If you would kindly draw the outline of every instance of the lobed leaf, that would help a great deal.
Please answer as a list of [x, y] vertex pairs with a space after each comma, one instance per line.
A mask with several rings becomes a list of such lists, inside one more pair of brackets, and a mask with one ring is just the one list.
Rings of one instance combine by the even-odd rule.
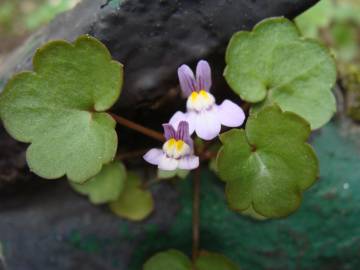
[[198, 270], [239, 270], [240, 268], [230, 260], [228, 258], [221, 254], [205, 251], [201, 251], [195, 263], [195, 269]]
[[99, 173], [103, 165], [112, 161], [117, 150], [117, 136], [115, 130], [115, 121], [104, 111], [110, 108], [119, 97], [122, 84], [123, 69], [121, 64], [111, 59], [111, 55], [103, 44], [94, 38], [86, 35], [79, 37], [73, 44], [62, 41], [52, 41], [38, 49], [33, 59], [34, 72], [23, 72], [16, 75], [7, 83], [0, 97], [0, 116], [7, 131], [16, 139], [22, 142], [30, 143], [26, 156], [30, 169], [35, 173], [44, 178], [53, 179], [66, 175], [71, 181], [81, 183]]
[[140, 178], [135, 174], [129, 173], [122, 193], [118, 199], [110, 203], [109, 206], [112, 212], [121, 217], [134, 221], [140, 221], [144, 219], [149, 216], [154, 209], [154, 201], [151, 192], [147, 190], [142, 189], [141, 184]]
[[256, 112], [268, 105], [277, 104], [285, 111], [291, 111], [305, 118], [310, 124], [312, 129], [316, 129], [327, 123], [336, 110], [335, 99], [331, 89], [336, 79], [336, 68], [335, 63], [327, 48], [316, 41], [302, 38], [295, 25], [290, 21], [284, 18], [269, 18], [256, 25], [252, 32], [241, 31], [233, 35], [229, 43], [226, 54], [226, 67], [224, 73], [226, 80], [230, 86], [242, 99], [255, 104], [251, 112]]
[[142, 270], [190, 270], [192, 269], [191, 262], [188, 257], [181, 252], [180, 251], [171, 249], [172, 250], [164, 251], [160, 252], [151, 257], [148, 261], [146, 261]]
[[255, 211], [252, 207], [251, 205], [250, 207], [243, 211], [239, 211], [240, 214], [246, 216], [251, 217], [253, 219], [261, 221], [267, 220], [268, 218], [261, 215]]
[[311, 186], [318, 176], [318, 161], [312, 147], [306, 141], [311, 131], [308, 123], [294, 113], [288, 112], [282, 112], [278, 106], [270, 106], [249, 117], [245, 130], [233, 129], [222, 134], [220, 138], [223, 144], [218, 154], [217, 165], [219, 175], [226, 183], [226, 197], [231, 208], [240, 212], [255, 213], [261, 217], [274, 218], [286, 216], [297, 209], [301, 203], [302, 192]]
[[151, 257], [144, 265], [143, 270], [203, 270], [239, 270], [240, 268], [227, 258], [221, 254], [211, 252], [203, 251], [200, 252], [198, 257], [193, 264], [188, 257], [178, 250], [171, 249], [169, 250], [160, 252]]
[[122, 192], [124, 188], [126, 179], [126, 170], [123, 164], [119, 161], [115, 161], [111, 163], [103, 166], [101, 172], [89, 180], [82, 184], [80, 184], [69, 181], [72, 188], [81, 194], [88, 196], [90, 201], [95, 204], [101, 204], [106, 203], [117, 200]]

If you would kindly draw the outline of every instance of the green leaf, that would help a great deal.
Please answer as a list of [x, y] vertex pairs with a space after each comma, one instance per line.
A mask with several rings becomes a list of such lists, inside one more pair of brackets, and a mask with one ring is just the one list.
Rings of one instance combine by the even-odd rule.
[[342, 22], [344, 23], [339, 22], [333, 25], [329, 30], [331, 34], [335, 49], [335, 53], [338, 61], [345, 61], [352, 62], [352, 60], [356, 58], [359, 53], [360, 45], [358, 42], [358, 29], [360, 26], [354, 26], [351, 21], [347, 22]]
[[239, 270], [240, 268], [226, 257], [224, 255], [216, 253], [205, 251], [201, 251], [195, 263], [195, 269], [198, 270]]
[[226, 257], [220, 254], [206, 251], [201, 251], [198, 258], [196, 260], [193, 267], [191, 262], [188, 257], [181, 252], [177, 250], [169, 249], [171, 250], [160, 252], [151, 257], [144, 265], [143, 270], [193, 270], [239, 270], [240, 268]]
[[295, 21], [298, 26], [303, 34], [308, 37], [316, 38], [321, 27], [322, 28], [327, 27], [330, 23], [336, 9], [334, 2], [326, 0], [322, 0], [312, 7], [305, 12], [296, 17]]
[[159, 252], [146, 261], [144, 265], [143, 270], [191, 270], [192, 268], [191, 262], [186, 255], [179, 251], [171, 249], [171, 250]]
[[141, 184], [140, 178], [135, 174], [129, 173], [127, 178], [123, 192], [117, 200], [109, 204], [111, 211], [117, 215], [124, 218], [134, 221], [140, 221], [144, 219], [151, 214], [154, 208], [154, 203], [152, 195], [149, 191], [142, 189]]
[[233, 35], [228, 46], [226, 54], [226, 66], [224, 75], [229, 85], [242, 99], [257, 104], [252, 111], [258, 111], [266, 105], [278, 104], [282, 110], [294, 112], [307, 120], [311, 125], [312, 130], [318, 128], [327, 123], [336, 110], [335, 99], [331, 89], [336, 79], [336, 69], [334, 61], [328, 50], [316, 41], [302, 38], [294, 24], [285, 18], [272, 18], [263, 21], [256, 25], [252, 32], [241, 31]]
[[217, 164], [220, 177], [226, 182], [226, 194], [228, 202], [231, 208], [240, 212], [252, 208], [259, 215], [270, 218], [284, 217], [299, 208], [302, 196], [302, 192], [311, 186], [318, 176], [318, 161], [312, 147], [306, 141], [310, 133], [309, 124], [296, 114], [289, 112], [282, 112], [278, 106], [271, 106], [264, 109], [257, 114], [251, 115], [247, 121], [245, 130], [233, 129], [220, 135], [223, 146], [218, 153]]
[[112, 161], [117, 150], [117, 136], [115, 130], [115, 122], [110, 115], [104, 112], [114, 104], [120, 95], [123, 69], [121, 63], [111, 60], [111, 56], [105, 46], [97, 40], [89, 36], [81, 36], [73, 44], [62, 41], [53, 41], [38, 49], [33, 59], [34, 72], [23, 72], [16, 75], [9, 81], [0, 97], [0, 115], [8, 132], [18, 141], [32, 143], [27, 150], [27, 159], [30, 169], [35, 173], [44, 178], [53, 179], [66, 175], [72, 181], [81, 183], [99, 173], [103, 165]]
[[104, 166], [99, 174], [82, 184], [79, 184], [69, 181], [71, 186], [78, 192], [84, 195], [88, 195], [91, 202], [95, 204], [100, 204], [109, 202], [117, 200], [123, 190], [125, 184], [126, 178], [126, 170], [123, 164], [119, 161], [115, 161], [111, 163]]
[[252, 206], [251, 206], [245, 210], [241, 212], [238, 212], [241, 214], [245, 216], [248, 216], [252, 218], [260, 221], [267, 220], [268, 218], [261, 215], [254, 210]]
[[217, 165], [216, 158], [211, 158], [208, 165], [209, 169], [216, 174], [218, 174], [218, 170]]

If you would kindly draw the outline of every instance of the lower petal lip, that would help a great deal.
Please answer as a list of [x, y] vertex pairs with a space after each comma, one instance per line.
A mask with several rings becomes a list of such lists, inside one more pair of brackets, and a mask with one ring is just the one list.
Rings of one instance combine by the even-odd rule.
[[176, 170], [178, 166], [179, 161], [175, 159], [167, 157], [165, 154], [159, 161], [158, 167], [159, 169], [169, 171]]
[[164, 155], [163, 151], [161, 149], [153, 148], [154, 149], [150, 149], [143, 157], [147, 162], [154, 165], [158, 165], [161, 157]]
[[237, 127], [242, 125], [245, 119], [245, 114], [241, 108], [240, 106], [229, 100], [224, 100], [221, 105], [217, 105], [218, 115], [219, 119], [222, 125], [229, 127]]
[[187, 170], [191, 170], [197, 168], [199, 165], [199, 157], [192, 155], [188, 156], [187, 156], [180, 159], [179, 162], [178, 168], [181, 169]]
[[196, 115], [196, 119], [195, 128], [196, 134], [202, 139], [207, 140], [211, 140], [218, 136], [221, 130], [221, 124], [218, 118], [217, 113], [216, 107], [214, 105], [213, 110], [208, 111], [204, 111]]

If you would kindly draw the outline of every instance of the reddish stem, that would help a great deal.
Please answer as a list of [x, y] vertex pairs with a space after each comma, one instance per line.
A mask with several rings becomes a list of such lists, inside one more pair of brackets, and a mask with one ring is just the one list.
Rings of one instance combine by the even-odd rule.
[[192, 224], [192, 236], [193, 240], [192, 247], [192, 257], [194, 263], [199, 254], [200, 231], [199, 229], [200, 223], [200, 167], [199, 167], [194, 171], [193, 186], [193, 203]]
[[162, 142], [166, 141], [165, 140], [164, 136], [161, 133], [131, 121], [127, 119], [112, 113], [111, 114], [111, 115], [116, 122], [124, 126], [139, 132], [147, 136]]

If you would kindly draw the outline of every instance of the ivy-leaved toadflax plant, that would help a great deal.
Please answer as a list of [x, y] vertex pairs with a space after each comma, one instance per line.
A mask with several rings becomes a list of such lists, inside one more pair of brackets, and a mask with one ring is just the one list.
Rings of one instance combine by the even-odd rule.
[[[336, 78], [336, 69], [333, 58], [328, 49], [317, 41], [303, 38], [294, 24], [285, 18], [271, 18], [258, 23], [252, 31], [241, 31], [233, 35], [226, 50], [224, 76], [231, 89], [239, 96], [235, 101], [225, 100], [217, 105], [215, 96], [210, 93], [212, 78], [210, 64], [204, 60], [198, 61], [195, 74], [185, 63], [177, 69], [181, 91], [186, 100], [186, 112], [176, 112], [163, 127], [164, 133], [148, 128], [109, 111], [120, 95], [123, 79], [123, 65], [112, 59], [108, 50], [101, 42], [90, 36], [82, 36], [72, 43], [64, 41], [52, 41], [38, 49], [33, 59], [33, 71], [19, 73], [9, 80], [0, 96], [0, 117], [6, 129], [15, 139], [29, 144], [26, 156], [31, 171], [47, 180], [66, 177], [77, 192], [88, 197], [93, 204], [108, 204], [111, 210], [120, 217], [139, 222], [149, 216], [156, 209], [151, 190], [152, 185], [179, 176], [193, 181], [192, 259], [183, 253], [173, 249], [157, 253], [144, 264], [143, 270], [167, 270], [171, 269], [192, 270], [235, 270], [240, 268], [235, 263], [219, 253], [200, 250], [200, 185], [201, 169], [211, 163], [219, 178], [224, 181], [225, 196], [231, 209], [242, 215], [248, 215], [259, 220], [285, 217], [294, 212], [300, 206], [303, 193], [319, 178], [319, 164], [316, 154], [308, 141], [311, 130], [320, 128], [330, 120], [336, 109], [332, 88]], [[162, 147], [126, 152], [118, 149], [115, 122], [162, 143]], [[141, 180], [138, 167], [135, 171], [128, 171], [122, 161], [132, 159], [142, 160], [145, 167], [149, 163], [156, 166], [151, 178], [146, 181]], [[241, 99], [251, 105], [249, 110], [240, 108]], [[222, 126], [226, 126], [228, 131], [221, 133]]]

